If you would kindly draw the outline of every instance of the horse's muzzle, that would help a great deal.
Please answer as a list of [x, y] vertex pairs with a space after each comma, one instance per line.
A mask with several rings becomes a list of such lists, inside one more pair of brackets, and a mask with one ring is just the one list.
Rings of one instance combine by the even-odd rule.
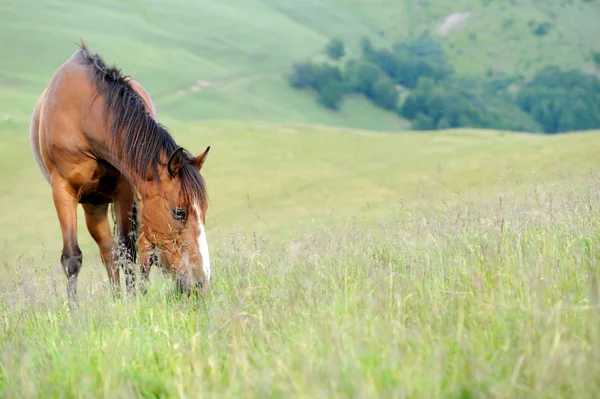
[[210, 285], [210, 281], [206, 282], [204, 278], [197, 279], [189, 278], [186, 276], [177, 276], [175, 279], [176, 287], [178, 292], [183, 294], [192, 295], [202, 295], [206, 293]]

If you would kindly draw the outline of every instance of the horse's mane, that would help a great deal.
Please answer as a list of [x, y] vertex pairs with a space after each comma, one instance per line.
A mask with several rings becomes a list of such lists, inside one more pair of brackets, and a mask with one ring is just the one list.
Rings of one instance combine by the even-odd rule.
[[[96, 88], [97, 95], [104, 96], [104, 115], [111, 139], [109, 143], [109, 151], [123, 162], [129, 172], [145, 178], [151, 172], [154, 179], [159, 180], [159, 166], [166, 166], [161, 160], [162, 152], [168, 157], [179, 147], [166, 128], [155, 119], [148, 111], [145, 103], [141, 96], [135, 91], [127, 80], [129, 76], [124, 76], [116, 66], [108, 67], [101, 56], [96, 53], [90, 53], [85, 42], [81, 39], [80, 48], [81, 60], [90, 67]], [[183, 196], [190, 202], [198, 199], [203, 206], [207, 200], [207, 190], [203, 179], [197, 169], [191, 163], [184, 163], [179, 172]]]

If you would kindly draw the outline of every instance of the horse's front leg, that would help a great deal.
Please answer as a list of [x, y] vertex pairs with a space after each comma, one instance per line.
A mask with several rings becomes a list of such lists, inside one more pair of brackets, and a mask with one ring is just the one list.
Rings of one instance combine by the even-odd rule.
[[152, 244], [143, 236], [141, 236], [139, 241], [140, 259], [140, 270], [142, 278], [140, 286], [141, 292], [145, 295], [147, 292], [147, 284], [149, 280], [150, 271], [153, 264], [157, 263], [157, 255], [155, 250]]
[[67, 290], [69, 307], [71, 310], [76, 303], [77, 279], [82, 263], [82, 253], [78, 244], [77, 237], [77, 206], [78, 202], [75, 189], [60, 175], [56, 174], [51, 176], [51, 183], [53, 199], [60, 225], [62, 235], [63, 247], [61, 257], [61, 264], [67, 277]]

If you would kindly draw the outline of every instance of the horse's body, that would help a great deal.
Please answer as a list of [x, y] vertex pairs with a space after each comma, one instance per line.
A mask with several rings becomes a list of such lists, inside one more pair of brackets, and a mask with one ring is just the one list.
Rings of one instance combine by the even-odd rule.
[[[100, 56], [90, 53], [82, 41], [81, 48], [59, 67], [37, 103], [31, 119], [30, 138], [33, 153], [41, 172], [52, 188], [52, 194], [62, 233], [63, 246], [61, 262], [68, 279], [69, 300], [75, 299], [77, 278], [82, 262], [82, 254], [77, 241], [77, 205], [82, 203], [88, 230], [97, 244], [110, 281], [115, 291], [120, 288], [118, 263], [125, 254], [127, 288], [133, 287], [133, 275], [131, 265], [139, 248], [142, 275], [147, 279], [154, 254], [174, 274], [183, 288], [208, 287], [211, 277], [204, 225], [207, 202], [205, 184], [199, 173], [209, 149], [195, 158], [178, 146], [164, 127], [157, 122], [155, 108], [149, 96], [140, 84], [127, 77], [123, 77], [117, 69], [107, 67]], [[123, 251], [117, 251], [108, 220], [108, 205], [113, 203], [118, 242]]]

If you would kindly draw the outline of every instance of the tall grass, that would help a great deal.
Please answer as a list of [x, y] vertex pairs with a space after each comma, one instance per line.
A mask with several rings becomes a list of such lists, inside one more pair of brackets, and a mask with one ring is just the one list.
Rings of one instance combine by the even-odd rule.
[[69, 315], [64, 300], [65, 280], [54, 260], [40, 257], [35, 265], [25, 265], [4, 283], [0, 305], [0, 397], [335, 397], [512, 398], [597, 397], [600, 393], [600, 369], [598, 287], [600, 180], [592, 175], [584, 184], [538, 185], [518, 193], [502, 194], [489, 203], [463, 203], [440, 210], [430, 206], [405, 211], [403, 217], [367, 232], [352, 224], [320, 230], [285, 242], [272, 242], [244, 232], [224, 239], [213, 250], [215, 276], [210, 294], [203, 300], [174, 297], [172, 283], [155, 273], [147, 296], [114, 300], [109, 296], [103, 270], [80, 282], [82, 297], [79, 313]]

